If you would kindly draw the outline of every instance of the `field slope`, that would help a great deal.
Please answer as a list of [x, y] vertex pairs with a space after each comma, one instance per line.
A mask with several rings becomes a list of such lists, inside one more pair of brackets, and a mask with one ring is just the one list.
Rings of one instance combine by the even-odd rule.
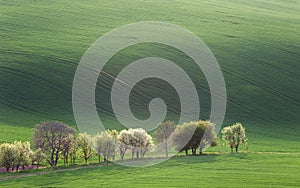
[[[187, 159], [176, 158], [160, 165], [145, 169], [133, 169], [116, 166], [99, 168], [91, 170], [84, 169], [74, 172], [57, 173], [40, 176], [40, 181], [36, 182], [34, 177], [0, 182], [0, 186], [20, 185], [29, 186], [52, 182], [54, 186], [79, 185], [81, 176], [91, 186], [96, 185], [117, 186], [126, 182], [137, 186], [155, 184], [163, 186], [194, 186], [207, 185], [222, 186], [243, 185], [252, 187], [257, 186], [300, 186], [296, 179], [299, 174], [299, 154], [288, 155], [300, 151], [299, 139], [300, 133], [300, 62], [300, 0], [250, 0], [218, 0], [162, 1], [158, 0], [144, 1], [133, 0], [127, 1], [81, 1], [77, 0], [51, 1], [0, 0], [0, 142], [19, 140], [30, 140], [34, 125], [42, 121], [57, 120], [76, 126], [72, 111], [72, 84], [77, 65], [87, 48], [99, 37], [117, 27], [139, 21], [161, 21], [176, 24], [191, 31], [202, 39], [213, 52], [221, 66], [226, 83], [228, 95], [228, 103], [224, 125], [239, 121], [245, 125], [249, 139], [249, 150], [255, 152], [277, 152], [286, 154], [271, 155], [261, 154], [213, 156]], [[210, 105], [209, 89], [204, 77], [189, 58], [172, 48], [156, 44], [141, 44], [122, 50], [111, 59], [104, 71], [116, 76], [127, 65], [134, 60], [149, 56], [168, 58], [183, 68], [195, 82], [200, 96], [201, 108], [201, 118], [205, 119], [209, 117]], [[177, 120], [176, 114], [181, 110], [178, 98], [173, 88], [167, 83], [151, 79], [140, 82], [133, 91], [132, 110], [138, 118], [145, 118], [149, 117], [148, 104], [153, 97], [162, 97], [170, 108], [168, 117]], [[100, 75], [96, 93], [99, 113], [107, 128], [121, 129], [121, 127], [114, 117], [109, 99], [113, 79], [106, 75]], [[220, 146], [210, 151], [228, 151], [224, 147]], [[222, 180], [222, 185], [215, 181], [216, 176]], [[163, 88], [168, 88], [167, 92], [162, 92]], [[99, 177], [99, 182], [95, 182], [95, 177]], [[235, 174], [242, 174], [240, 179]], [[121, 170], [123, 177], [119, 179]]]
[[[257, 139], [274, 141], [287, 140], [295, 143], [299, 137], [300, 108], [299, 51], [300, 45], [299, 30], [300, 10], [299, 1], [252, 1], [226, 0], [221, 2], [215, 1], [163, 1], [128, 1], [113, 2], [107, 1], [92, 1], [88, 2], [74, 1], [53, 1], [49, 3], [45, 1], [1, 1], [0, 23], [1, 27], [0, 34], [0, 125], [6, 126], [1, 131], [1, 141], [11, 141], [8, 126], [18, 130], [18, 127], [31, 128], [37, 123], [47, 120], [60, 120], [75, 126], [71, 104], [71, 93], [73, 77], [78, 63], [83, 54], [96, 39], [105, 33], [117, 27], [134, 22], [152, 20], [174, 23], [186, 28], [198, 35], [211, 49], [220, 63], [226, 82], [228, 94], [228, 103], [225, 124], [240, 121], [245, 124], [250, 134]], [[165, 48], [164, 46], [143, 44], [123, 50], [114, 56], [105, 69], [109, 73], [115, 75], [133, 60], [149, 56], [165, 57], [176, 62], [191, 76], [196, 83], [201, 100], [202, 109], [201, 118], [207, 118], [210, 110], [210, 98], [208, 86], [203, 75], [199, 75], [193, 63], [182, 54], [178, 53], [174, 57], [174, 49]], [[133, 111], [137, 111], [136, 116], [143, 118], [148, 117], [147, 105], [154, 96], [163, 98], [176, 115], [180, 106], [174, 90], [168, 84], [163, 82], [158, 84], [155, 80], [147, 80], [136, 87], [137, 96], [133, 101]], [[108, 128], [120, 128], [119, 123], [114, 119], [109, 100], [109, 94], [113, 78], [103, 75], [99, 80], [96, 94], [99, 112]], [[20, 139], [27, 139], [29, 134], [24, 131], [20, 131]], [[287, 144], [283, 143], [276, 148], [282, 150]], [[160, 92], [165, 86], [171, 92]], [[175, 116], [170, 112], [170, 117]]]

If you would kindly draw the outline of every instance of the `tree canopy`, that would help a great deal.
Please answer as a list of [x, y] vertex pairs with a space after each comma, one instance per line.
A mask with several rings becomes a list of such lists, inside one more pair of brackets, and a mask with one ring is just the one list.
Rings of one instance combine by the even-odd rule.
[[221, 132], [223, 134], [222, 139], [227, 143], [233, 153], [234, 148], [236, 152], [238, 152], [239, 146], [242, 144], [246, 144], [247, 140], [246, 133], [245, 129], [241, 123], [236, 123], [230, 126], [224, 127]]
[[51, 121], [49, 122], [45, 122], [41, 124], [36, 125], [34, 133], [34, 145], [36, 149], [40, 148], [47, 157], [48, 162], [52, 167], [57, 165], [57, 162], [60, 157], [61, 152], [67, 147], [66, 143], [69, 139], [70, 135], [73, 135], [75, 132], [75, 130], [69, 126], [63, 123], [56, 121]]
[[214, 125], [212, 122], [208, 121], [198, 120], [200, 121], [194, 121], [187, 123], [183, 123], [182, 125], [178, 125], [173, 135], [172, 134], [173, 146], [174, 144], [176, 150], [182, 152], [180, 151], [185, 151], [187, 155], [188, 154], [188, 150], [192, 149], [192, 154], [196, 155], [196, 151], [199, 147], [199, 153], [202, 154], [203, 149], [209, 146], [214, 145], [217, 137], [216, 136]]

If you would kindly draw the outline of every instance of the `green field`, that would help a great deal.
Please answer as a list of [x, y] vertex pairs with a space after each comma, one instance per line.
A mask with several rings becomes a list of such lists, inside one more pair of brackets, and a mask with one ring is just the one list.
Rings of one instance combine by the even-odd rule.
[[[176, 158], [159, 165], [142, 169], [136, 169], [113, 166], [44, 175], [38, 177], [32, 177], [3, 181], [0, 185], [14, 186], [27, 186], [45, 183], [49, 186], [85, 185], [114, 185], [149, 186], [154, 183], [158, 186], [195, 186], [234, 187], [242, 184], [249, 187], [300, 186], [298, 182], [300, 158], [299, 154], [254, 154], [258, 152], [271, 152], [296, 153], [300, 151], [299, 141], [300, 131], [300, 63], [300, 0], [251, 0], [217, 0], [139, 1], [135, 0], [125, 1], [24, 1], [20, 0], [8, 1], [0, 0], [0, 142], [11, 142], [15, 140], [31, 140], [34, 125], [46, 120], [59, 120], [76, 127], [72, 111], [72, 83], [77, 65], [85, 51], [97, 38], [117, 27], [139, 21], [160, 21], [176, 24], [189, 30], [201, 38], [213, 52], [221, 66], [227, 87], [228, 101], [224, 126], [238, 121], [244, 124], [249, 138], [248, 151], [255, 152], [247, 155], [227, 155], [184, 158]], [[155, 56], [167, 58], [174, 61], [186, 71], [196, 83], [201, 103], [201, 118], [205, 119], [209, 117], [210, 105], [209, 89], [203, 75], [199, 74], [191, 60], [176, 50], [155, 44], [142, 44], [125, 49], [114, 56], [105, 68], [106, 72], [115, 75], [131, 62], [142, 57]], [[133, 98], [132, 109], [137, 117], [144, 118], [150, 116], [147, 108], [148, 102], [154, 97], [162, 97], [172, 110], [168, 112], [168, 118], [175, 119], [180, 107], [177, 96], [167, 83], [158, 83], [151, 79], [143, 82], [133, 91], [140, 97]], [[96, 100], [99, 113], [107, 128], [121, 129], [113, 114], [108, 98], [113, 79], [103, 75], [97, 85]], [[208, 150], [220, 152], [229, 151], [221, 145]], [[161, 92], [163, 88], [167, 88], [169, 92]]]
[[10, 187], [14, 186], [23, 187], [77, 187], [81, 186], [88, 187], [176, 187], [267, 187], [299, 187], [300, 183], [298, 179], [300, 162], [299, 155], [275, 154], [271, 155], [261, 154], [242, 154], [238, 155], [232, 155], [183, 157], [177, 157], [161, 164], [145, 168], [133, 168], [114, 165], [110, 166], [104, 166], [65, 172], [57, 172], [49, 174], [30, 177], [27, 177], [0, 182], [0, 186], [5, 186]]

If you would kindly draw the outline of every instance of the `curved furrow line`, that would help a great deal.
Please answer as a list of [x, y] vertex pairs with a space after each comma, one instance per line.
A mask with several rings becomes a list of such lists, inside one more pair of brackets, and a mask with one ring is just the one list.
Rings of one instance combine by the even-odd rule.
[[[51, 55], [51, 56], [44, 55], [31, 52], [20, 51], [16, 51], [1, 49], [0, 47], [0, 51], [1, 53], [14, 54], [18, 54], [30, 57], [39, 57], [43, 59], [51, 61], [51, 63], [57, 63], [66, 62], [65, 65], [73, 66], [77, 66], [78, 62], [78, 61], [70, 59], [66, 59], [56, 56]], [[58, 59], [61, 62], [57, 62]]]
[[228, 97], [227, 100], [232, 104], [236, 106], [237, 108], [243, 110], [241, 111], [248, 112], [251, 116], [261, 119], [259, 120], [264, 120], [268, 122], [273, 122], [271, 123], [278, 124], [283, 122], [272, 120], [274, 119], [268, 118], [265, 116], [261, 115], [251, 108], [248, 107], [248, 106], [236, 101], [236, 100], [230, 97]]
[[[39, 32], [39, 33], [44, 32], [43, 34], [59, 33], [63, 32], [64, 33], [69, 35], [70, 36], [74, 36], [74, 32], [72, 32], [68, 30], [58, 30], [52, 29], [48, 27], [47, 28], [43, 28], [39, 27], [42, 25], [26, 25], [22, 23], [14, 23], [2, 20], [0, 23], [2, 24], [0, 25], [5, 25], [7, 27], [9, 26], [15, 29], [18, 28], [22, 28], [22, 30], [18, 31], [19, 30], [15, 30], [15, 32], [17, 35], [19, 31], [20, 32], [24, 30], [24, 28], [28, 29], [30, 31], [36, 31], [32, 34]], [[76, 33], [77, 36], [81, 36], [85, 37], [87, 36], [81, 33]], [[27, 14], [22, 14], [25, 16], [27, 16]], [[16, 21], [16, 16], [15, 19], [14, 17], [15, 21]], [[45, 19], [42, 17], [41, 17], [41, 18]], [[22, 21], [21, 19], [20, 21]], [[53, 26], [52, 28], [54, 28]], [[3, 29], [4, 31], [4, 28]]]
[[228, 74], [232, 75], [246, 82], [247, 84], [247, 82], [259, 87], [260, 88], [265, 90], [269, 92], [275, 96], [284, 98], [293, 103], [293, 104], [300, 105], [300, 101], [278, 90], [274, 89], [271, 87], [260, 82], [254, 80], [248, 77], [243, 76], [245, 75], [240, 74], [228, 69], [224, 69], [222, 70]]
[[31, 84], [36, 84], [34, 85], [42, 86], [37, 83], [39, 82], [31, 82], [34, 80], [38, 80], [43, 82], [43, 84], [48, 86], [49, 88], [54, 89], [60, 90], [64, 91], [62, 87], [61, 89], [56, 83], [52, 82], [48, 79], [46, 79], [42, 77], [27, 72], [25, 73], [17, 69], [12, 69], [14, 68], [0, 66], [0, 71], [2, 71], [6, 73], [10, 73], [11, 75], [16, 76], [16, 75], [22, 78], [23, 80], [26, 76], [27, 78], [27, 80], [30, 81]]
[[269, 61], [264, 60], [259, 58], [258, 61], [254, 61], [253, 58], [252, 56], [251, 58], [251, 56], [247, 54], [243, 54], [243, 56], [247, 57], [252, 63], [261, 64], [259, 63], [266, 65], [268, 67], [272, 68], [272, 69], [277, 71], [281, 73], [284, 73], [290, 76], [295, 78], [299, 78], [300, 76], [300, 75], [294, 73], [282, 68], [283, 67], [278, 66], [268, 62]]
[[0, 100], [0, 104], [1, 102], [2, 104], [11, 108], [26, 112], [33, 114], [38, 114], [38, 115], [46, 118], [50, 116], [48, 115], [40, 112], [26, 107], [21, 105], [13, 105], [10, 103], [5, 102]]
[[[278, 121], [275, 121], [269, 118], [267, 118], [264, 116], [257, 114], [256, 111], [243, 104], [238, 102], [232, 98], [230, 97], [228, 97], [228, 101], [233, 104], [239, 109], [240, 109], [245, 112], [250, 114], [251, 116], [259, 118], [259, 119], [267, 121], [278, 124]], [[142, 102], [147, 102], [143, 95], [137, 92], [132, 94], [136, 96], [136, 99], [140, 100]], [[138, 88], [141, 92], [142, 93], [147, 86], [145, 85], [139, 85]], [[172, 112], [176, 114], [177, 114], [181, 111], [178, 109], [173, 109], [169, 111]], [[103, 106], [99, 108], [102, 108], [103, 110]], [[209, 91], [207, 91], [208, 93], [209, 95]]]
[[[146, 83], [144, 84], [140, 84], [135, 87], [136, 88], [135, 92], [131, 92], [131, 94], [130, 95], [135, 97], [136, 100], [142, 102], [140, 103], [145, 104], [149, 103], [150, 98], [147, 98], [142, 94], [146, 91], [152, 88], [149, 87], [151, 86], [146, 85]], [[107, 75], [108, 73], [105, 73], [105, 76], [110, 79], [113, 80], [115, 80], [116, 76], [115, 75], [110, 73]], [[168, 111], [172, 113], [177, 114], [180, 112], [180, 109], [178, 109], [168, 108]], [[120, 82], [119, 86], [123, 88], [129, 87], [127, 86], [121, 82]], [[127, 83], [128, 85], [132, 85], [132, 83]], [[163, 107], [161, 104], [160, 107]], [[185, 114], [183, 115], [187, 115], [187, 116], [189, 115]], [[103, 75], [102, 78], [104, 75], [103, 73]], [[110, 84], [109, 82], [109, 84], [108, 87]]]

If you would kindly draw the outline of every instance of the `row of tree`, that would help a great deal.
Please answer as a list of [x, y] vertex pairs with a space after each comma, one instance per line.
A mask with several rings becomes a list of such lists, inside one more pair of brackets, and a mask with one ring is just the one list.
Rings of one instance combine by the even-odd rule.
[[131, 151], [133, 159], [135, 155], [137, 158], [143, 158], [146, 152], [151, 150], [154, 145], [151, 136], [143, 129], [131, 129], [127, 130], [123, 130], [119, 132], [115, 130], [108, 130], [104, 132], [99, 133], [94, 136], [89, 135], [86, 133], [80, 133], [78, 139], [80, 148], [81, 148], [85, 162], [92, 156], [95, 154], [98, 156], [98, 160], [100, 163], [100, 158], [102, 155], [105, 161], [111, 160], [115, 160], [116, 153], [118, 152], [122, 161], [124, 158], [124, 156], [128, 150], [132, 150]]
[[24, 168], [29, 165], [35, 164], [39, 165], [46, 157], [41, 150], [42, 149], [38, 149], [34, 151], [31, 150], [29, 142], [24, 142], [16, 141], [13, 143], [4, 143], [0, 145], [0, 165], [1, 167], [5, 167], [8, 172], [11, 167], [13, 171], [15, 168], [17, 172], [21, 166], [24, 170]]
[[115, 160], [116, 153], [119, 152], [122, 160], [126, 152], [129, 148], [132, 152], [132, 159], [135, 153], [137, 158], [144, 157], [145, 153], [153, 147], [152, 137], [143, 129], [135, 129], [123, 130], [119, 132], [115, 130], [108, 130], [92, 136], [86, 133], [81, 133], [77, 134], [73, 128], [60, 122], [46, 122], [36, 126], [34, 134], [34, 144], [35, 148], [39, 149], [47, 156], [46, 161], [52, 166], [56, 166], [60, 158], [64, 158], [64, 163], [68, 164], [70, 158], [71, 163], [75, 163], [76, 158], [79, 150], [86, 163], [91, 156], [97, 155], [100, 163], [101, 156], [103, 155], [104, 161]]
[[[152, 136], [147, 133], [143, 128], [123, 130], [119, 132], [115, 130], [108, 130], [94, 135], [90, 135], [86, 133], [79, 133], [71, 127], [63, 123], [55, 121], [51, 121], [36, 125], [33, 140], [35, 149], [34, 153], [30, 148], [30, 142], [15, 142], [11, 144], [5, 143], [0, 146], [0, 166], [5, 167], [8, 171], [10, 167], [18, 170], [20, 166], [24, 167], [31, 164], [38, 164], [45, 160], [53, 167], [57, 165], [59, 159], [63, 159], [64, 165], [70, 162], [74, 164], [77, 157], [82, 156], [87, 164], [89, 157], [97, 155], [99, 163], [102, 156], [104, 161], [114, 160], [118, 153], [122, 161], [129, 150], [132, 158], [143, 158], [147, 152], [152, 150], [154, 147]], [[204, 149], [210, 146], [217, 146], [218, 140], [215, 130], [215, 126], [212, 122], [199, 120], [178, 125], [171, 121], [166, 121], [159, 126], [153, 134], [158, 146], [164, 150], [166, 158], [168, 153], [171, 147], [180, 152], [184, 150], [187, 155], [190, 149], [195, 156], [197, 149], [201, 155]], [[245, 129], [239, 122], [222, 130], [223, 138], [228, 144], [232, 151], [235, 147], [236, 153], [241, 144], [246, 143], [247, 139], [245, 135]]]

